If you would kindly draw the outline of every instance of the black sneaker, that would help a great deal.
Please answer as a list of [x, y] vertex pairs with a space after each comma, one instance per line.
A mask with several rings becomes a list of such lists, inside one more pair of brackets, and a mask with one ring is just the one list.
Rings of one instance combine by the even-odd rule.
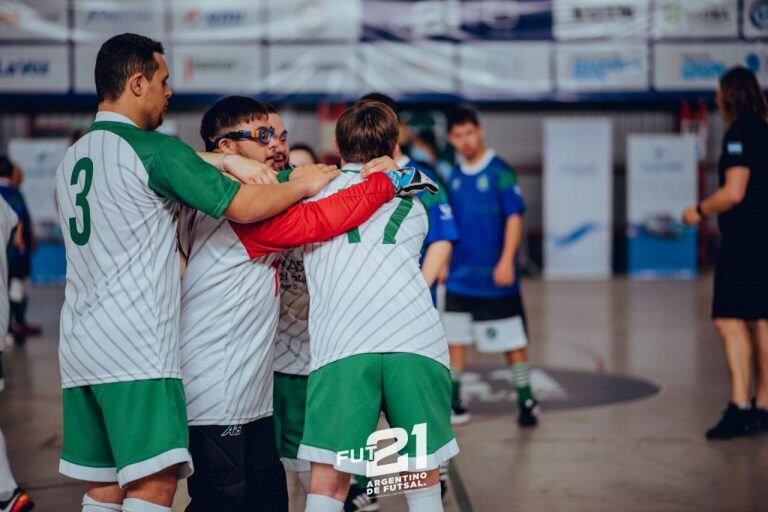
[[344, 512], [371, 512], [379, 510], [379, 505], [376, 496], [367, 494], [367, 490], [359, 486], [355, 483], [352, 483], [349, 490], [347, 497], [344, 504]]
[[755, 400], [753, 398], [752, 405], [752, 412], [754, 420], [754, 426], [757, 431], [768, 431], [768, 409], [762, 408], [757, 407]]
[[520, 404], [519, 405], [518, 424], [524, 428], [534, 427], [538, 425], [538, 420], [539, 408], [538, 403], [535, 399], [531, 398]]
[[10, 499], [6, 501], [0, 501], [0, 512], [26, 512], [30, 511], [34, 508], [34, 504], [30, 499], [28, 494], [22, 488], [16, 488]]
[[461, 402], [457, 402], [452, 405], [452, 411], [450, 421], [452, 425], [462, 425], [467, 423], [471, 420], [471, 416], [467, 410]]
[[712, 428], [706, 432], [706, 438], [712, 440], [723, 440], [746, 435], [753, 433], [757, 428], [755, 419], [755, 415], [752, 409], [741, 409], [731, 402], [729, 402], [719, 422]]

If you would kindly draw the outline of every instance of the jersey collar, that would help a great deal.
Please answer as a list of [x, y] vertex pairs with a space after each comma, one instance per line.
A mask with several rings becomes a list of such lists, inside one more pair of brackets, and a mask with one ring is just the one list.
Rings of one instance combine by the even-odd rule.
[[133, 126], [139, 128], [132, 120], [125, 116], [121, 114], [115, 112], [109, 111], [98, 111], [95, 118], [95, 122], [117, 122], [129, 124]]
[[364, 164], [350, 163], [348, 163], [342, 167], [341, 171], [344, 172], [350, 172], [359, 173], [362, 169], [364, 166]]
[[476, 163], [471, 165], [459, 154], [457, 160], [461, 171], [466, 175], [474, 175], [478, 174], [488, 166], [491, 161], [496, 155], [495, 150], [488, 148], [482, 158]]

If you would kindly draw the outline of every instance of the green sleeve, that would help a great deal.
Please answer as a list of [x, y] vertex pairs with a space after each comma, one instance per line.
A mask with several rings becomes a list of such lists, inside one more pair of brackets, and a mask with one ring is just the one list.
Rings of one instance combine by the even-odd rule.
[[498, 179], [497, 184], [499, 189], [510, 189], [515, 187], [517, 183], [517, 178], [515, 172], [511, 169], [500, 169], [498, 172]]
[[424, 206], [428, 208], [436, 204], [441, 204], [448, 203], [448, 198], [444, 190], [441, 186], [436, 194], [424, 193], [420, 194], [419, 198], [424, 205]]
[[277, 178], [278, 182], [283, 183], [287, 182], [291, 173], [294, 170], [291, 168], [287, 168], [278, 173]]
[[149, 187], [160, 196], [175, 200], [190, 207], [201, 211], [218, 219], [227, 208], [239, 189], [240, 184], [222, 175], [218, 170], [201, 159], [193, 149], [174, 137], [168, 137], [157, 150], [147, 168], [149, 176]]

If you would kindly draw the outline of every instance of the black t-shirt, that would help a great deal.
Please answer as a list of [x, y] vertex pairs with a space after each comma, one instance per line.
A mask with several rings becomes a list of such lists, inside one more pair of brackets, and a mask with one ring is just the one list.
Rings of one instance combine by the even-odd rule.
[[768, 247], [768, 122], [757, 115], [742, 117], [732, 124], [725, 134], [719, 165], [719, 185], [724, 186], [726, 171], [731, 168], [739, 166], [749, 168], [750, 174], [745, 196], [742, 202], [730, 210], [719, 215], [718, 222], [725, 243], [742, 243], [754, 247]]

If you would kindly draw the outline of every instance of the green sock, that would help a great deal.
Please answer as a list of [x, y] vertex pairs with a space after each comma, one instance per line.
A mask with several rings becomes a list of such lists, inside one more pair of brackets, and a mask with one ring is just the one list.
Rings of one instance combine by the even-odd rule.
[[533, 398], [533, 396], [530, 384], [530, 365], [526, 362], [521, 363], [516, 363], [511, 366], [517, 392], [519, 403], [523, 403]]
[[461, 371], [455, 368], [451, 368], [451, 402], [452, 406], [461, 405], [461, 385], [460, 381]]

